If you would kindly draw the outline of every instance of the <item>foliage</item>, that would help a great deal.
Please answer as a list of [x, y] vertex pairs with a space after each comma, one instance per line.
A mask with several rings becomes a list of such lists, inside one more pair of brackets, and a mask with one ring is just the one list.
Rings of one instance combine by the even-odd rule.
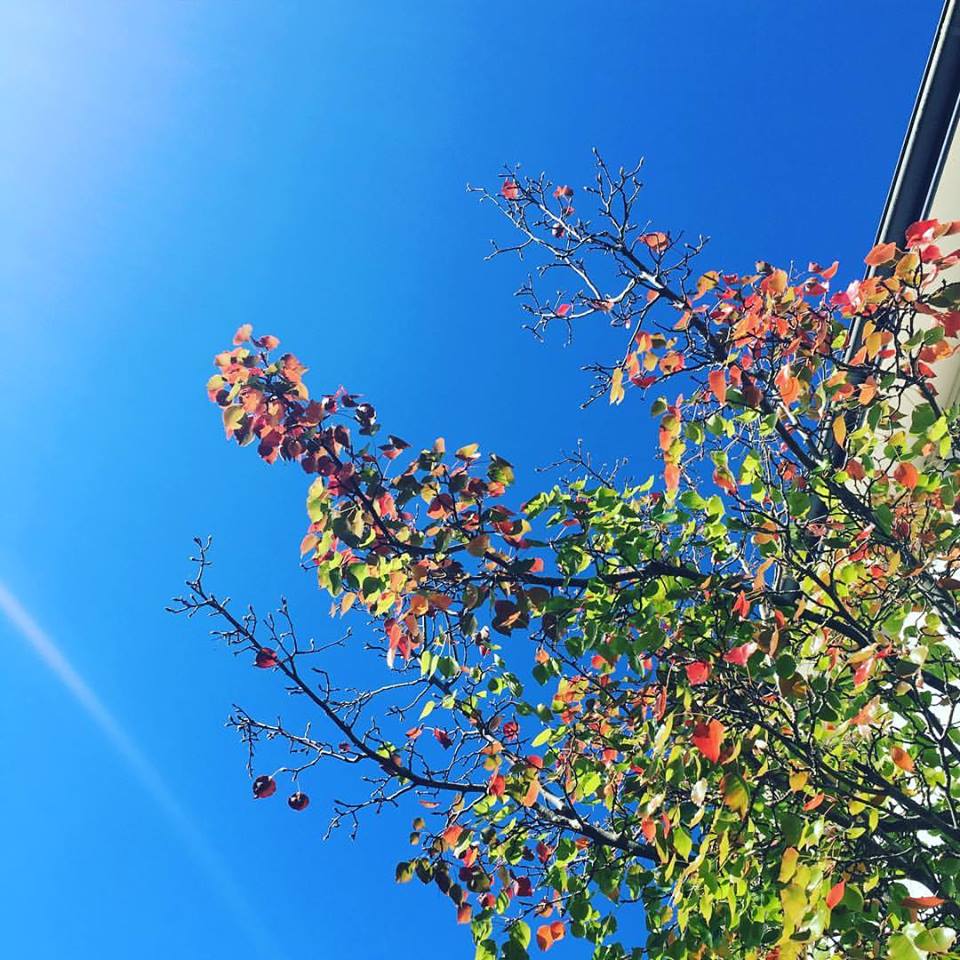
[[[852, 956], [909, 960], [952, 951], [960, 880], [958, 661], [958, 409], [937, 394], [938, 370], [956, 352], [960, 327], [957, 287], [942, 278], [959, 257], [940, 248], [960, 227], [929, 220], [909, 228], [903, 247], [884, 243], [868, 253], [868, 276], [832, 293], [837, 264], [794, 274], [761, 262], [748, 275], [692, 271], [698, 248], [633, 222], [638, 170], [611, 172], [599, 159], [596, 182], [585, 191], [596, 223], [575, 212], [573, 189], [509, 171], [497, 192], [480, 191], [518, 230], [517, 244], [494, 251], [541, 255], [540, 274], [567, 276], [577, 292], [547, 304], [531, 280], [522, 290], [534, 332], [607, 320], [623, 337], [614, 361], [595, 365], [590, 400], [631, 403], [652, 392], [663, 468], [646, 482], [619, 483], [578, 456], [569, 465], [574, 477], [508, 506], [512, 464], [469, 443], [450, 453], [441, 440], [420, 451], [381, 429], [373, 405], [345, 390], [311, 399], [300, 361], [245, 325], [217, 360], [208, 395], [221, 408], [226, 436], [268, 461], [296, 461], [310, 477], [302, 554], [339, 615], [373, 622], [372, 648], [388, 675], [382, 687], [352, 691], [303, 666], [319, 649], [297, 639], [284, 606], [279, 619], [236, 616], [203, 584], [205, 561], [178, 609], [210, 611], [226, 621], [220, 633], [310, 700], [334, 731], [330, 743], [238, 712], [233, 721], [250, 747], [279, 738], [305, 758], [292, 772], [298, 786], [318, 760], [333, 758], [365, 767], [369, 798], [336, 805], [334, 823], [406, 797], [420, 802], [410, 836], [418, 853], [397, 866], [396, 880], [434, 883], [472, 930], [479, 958], [522, 958], [570, 936], [591, 942], [595, 958]], [[616, 920], [637, 909], [645, 913], [645, 943], [621, 942]]]

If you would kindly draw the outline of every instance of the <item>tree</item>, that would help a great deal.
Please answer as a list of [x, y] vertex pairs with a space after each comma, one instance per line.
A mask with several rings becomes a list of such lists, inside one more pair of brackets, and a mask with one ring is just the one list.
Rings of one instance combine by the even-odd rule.
[[[479, 957], [517, 959], [570, 935], [588, 940], [596, 958], [853, 956], [907, 960], [950, 951], [958, 918], [960, 708], [960, 544], [955, 514], [960, 478], [958, 407], [943, 404], [935, 373], [960, 345], [959, 289], [942, 278], [960, 256], [941, 250], [960, 222], [913, 224], [902, 246], [879, 244], [866, 257], [869, 275], [831, 293], [838, 264], [793, 273], [761, 262], [748, 275], [693, 271], [701, 246], [637, 225], [638, 169], [611, 171], [598, 156], [596, 179], [582, 194], [592, 218], [575, 210], [573, 189], [508, 170], [496, 192], [478, 191], [511, 222], [516, 242], [493, 251], [538, 257], [537, 277], [520, 290], [535, 334], [603, 321], [619, 340], [613, 359], [593, 365], [589, 401], [652, 402], [663, 468], [645, 482], [619, 481], [579, 451], [565, 461], [566, 479], [511, 507], [512, 464], [469, 443], [450, 454], [441, 440], [418, 452], [393, 433], [383, 437], [373, 404], [344, 390], [311, 399], [296, 356], [277, 353], [278, 340], [241, 326], [207, 386], [230, 440], [256, 446], [265, 462], [296, 461], [310, 477], [302, 555], [339, 616], [358, 615], [374, 625], [365, 649], [382, 662], [383, 682], [357, 690], [341, 686], [321, 667], [323, 647], [299, 638], [285, 603], [274, 617], [235, 613], [206, 584], [207, 544], [200, 543], [199, 571], [174, 609], [219, 617], [219, 635], [308, 701], [327, 726], [325, 735], [236, 712], [231, 720], [261, 772], [259, 748], [285, 744], [297, 760], [254, 780], [254, 796], [269, 797], [283, 773], [297, 786], [290, 806], [302, 809], [311, 768], [328, 759], [362, 767], [369, 795], [335, 805], [333, 825], [358, 823], [363, 811], [410, 801], [416, 857], [397, 866], [396, 880], [434, 883], [473, 933]], [[645, 912], [644, 943], [620, 942], [616, 918], [628, 909]], [[538, 292], [543, 275], [571, 286], [567, 298], [546, 301]]]

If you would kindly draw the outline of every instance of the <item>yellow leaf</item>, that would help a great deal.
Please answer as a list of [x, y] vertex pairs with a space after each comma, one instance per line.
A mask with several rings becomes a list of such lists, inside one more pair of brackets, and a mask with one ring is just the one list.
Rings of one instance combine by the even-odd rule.
[[789, 922], [790, 927], [795, 929], [805, 914], [807, 907], [806, 892], [802, 887], [794, 884], [784, 888], [780, 893], [783, 910], [785, 917]]
[[895, 276], [902, 280], [909, 282], [913, 282], [916, 274], [920, 265], [920, 259], [917, 253], [911, 251], [900, 259], [895, 270]]
[[779, 882], [784, 883], [790, 880], [796, 870], [799, 853], [797, 849], [791, 846], [785, 850], [781, 861], [781, 865], [779, 875]]
[[245, 412], [241, 404], [226, 406], [223, 411], [223, 423], [226, 435], [228, 440], [238, 428], [244, 416]]
[[843, 415], [840, 415], [834, 420], [832, 429], [833, 429], [834, 438], [839, 447], [843, 447], [846, 437], [847, 430], [845, 420]]
[[809, 778], [809, 773], [806, 771], [794, 771], [789, 776], [789, 784], [792, 792], [799, 792], [806, 784]]
[[623, 368], [617, 367], [614, 371], [612, 376], [609, 402], [613, 405], [617, 405], [621, 403], [626, 395], [623, 386]]
[[479, 443], [471, 443], [460, 448], [455, 452], [455, 456], [459, 459], [468, 461], [476, 459], [479, 455]]

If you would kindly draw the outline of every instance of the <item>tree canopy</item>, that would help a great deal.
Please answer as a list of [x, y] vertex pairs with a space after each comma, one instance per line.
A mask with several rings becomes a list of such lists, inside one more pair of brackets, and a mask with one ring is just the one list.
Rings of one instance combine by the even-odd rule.
[[[296, 462], [309, 477], [302, 559], [332, 600], [332, 614], [373, 624], [355, 655], [379, 659], [382, 683], [347, 688], [323, 668], [323, 642], [302, 639], [285, 604], [268, 618], [233, 610], [207, 585], [207, 544], [200, 543], [199, 571], [175, 609], [219, 617], [219, 635], [308, 701], [322, 723], [297, 729], [237, 710], [231, 720], [250, 749], [255, 797], [270, 797], [280, 778], [293, 778], [292, 808], [304, 809], [311, 776], [322, 761], [356, 764], [359, 800], [334, 804], [334, 824], [359, 822], [366, 810], [408, 801], [415, 854], [397, 865], [396, 880], [433, 884], [472, 931], [479, 960], [518, 960], [572, 936], [590, 942], [595, 959], [842, 956], [912, 960], [952, 951], [960, 890], [960, 727], [960, 605], [958, 407], [938, 387], [938, 374], [960, 344], [960, 295], [942, 276], [960, 257], [947, 249], [960, 223], [919, 222], [902, 239], [869, 250], [867, 275], [833, 291], [838, 264], [786, 270], [761, 261], [747, 274], [695, 269], [702, 246], [640, 222], [638, 170], [611, 170], [598, 158], [596, 179], [581, 191], [509, 170], [495, 190], [477, 192], [512, 224], [511, 242], [493, 250], [534, 259], [537, 274], [520, 291], [535, 335], [600, 323], [612, 326], [613, 354], [592, 365], [588, 402], [646, 403], [658, 426], [660, 462], [632, 481], [595, 466], [581, 451], [567, 459], [559, 481], [521, 503], [511, 498], [512, 464], [473, 445], [417, 447], [382, 428], [373, 403], [344, 389], [314, 396], [305, 383], [306, 367], [275, 338], [241, 326], [207, 386], [229, 439], [254, 448], [266, 463]], [[643, 912], [647, 933], [635, 943], [617, 933], [625, 911]], [[540, 292], [546, 280], [570, 292], [549, 300]], [[280, 744], [294, 749], [295, 762], [274, 759]]]

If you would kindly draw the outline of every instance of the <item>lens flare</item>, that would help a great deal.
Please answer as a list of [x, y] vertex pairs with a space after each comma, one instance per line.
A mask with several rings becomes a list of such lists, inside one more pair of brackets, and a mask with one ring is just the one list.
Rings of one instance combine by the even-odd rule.
[[194, 860], [207, 876], [213, 888], [236, 918], [261, 957], [278, 960], [280, 954], [267, 932], [255, 919], [256, 911], [246, 903], [245, 895], [221, 859], [189, 816], [160, 774], [50, 637], [39, 625], [4, 583], [0, 582], [0, 608], [9, 621], [94, 722], [117, 753], [126, 763], [176, 831]]

